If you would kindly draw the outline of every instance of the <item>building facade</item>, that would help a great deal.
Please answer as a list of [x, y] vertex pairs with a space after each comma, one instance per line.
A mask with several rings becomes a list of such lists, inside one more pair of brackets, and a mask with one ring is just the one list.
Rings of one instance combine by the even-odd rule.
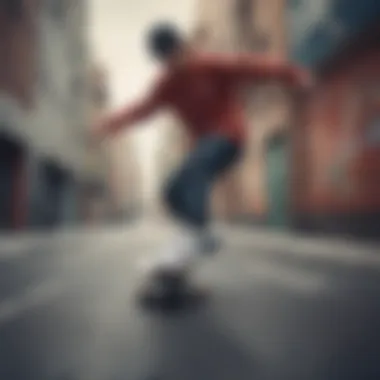
[[115, 208], [114, 198], [110, 184], [111, 174], [111, 162], [106, 144], [95, 144], [91, 132], [92, 127], [104, 117], [109, 105], [108, 82], [107, 73], [105, 69], [99, 65], [94, 63], [89, 65], [88, 69], [87, 88], [87, 111], [86, 109], [87, 117], [86, 127], [88, 128], [87, 137], [88, 135], [85, 153], [85, 180], [82, 198], [82, 204], [86, 221], [91, 223], [108, 220]]
[[302, 1], [289, 7], [289, 14], [294, 27], [293, 34], [299, 37], [292, 42], [292, 53], [295, 58], [315, 71], [319, 77], [319, 84], [310, 96], [300, 102], [298, 121], [293, 136], [292, 160], [294, 169], [291, 192], [294, 223], [297, 227], [313, 231], [342, 233], [357, 236], [368, 236], [378, 238], [380, 234], [380, 209], [379, 196], [380, 152], [379, 135], [380, 99], [379, 95], [380, 71], [380, 58], [378, 46], [380, 35], [380, 3], [372, 1], [364, 1], [359, 4], [354, 1], [325, 1], [318, 13], [313, 13], [308, 4]]
[[0, 164], [0, 228], [19, 228], [25, 224], [27, 196], [24, 184], [26, 180], [28, 156], [28, 145], [25, 130], [27, 115], [33, 107], [34, 99], [34, 78], [36, 67], [36, 57], [35, 53], [37, 42], [37, 29], [35, 21], [35, 17], [37, 10], [37, 4], [34, 0], [22, 3], [9, 1], [0, 3], [0, 53], [1, 57], [0, 64], [0, 153], [1, 157]]
[[[249, 122], [244, 156], [240, 164], [224, 177], [216, 187], [214, 199], [214, 208], [217, 216], [227, 219], [239, 219], [255, 221], [261, 221], [267, 217], [269, 207], [268, 202], [268, 185], [267, 148], [269, 137], [281, 131], [286, 128], [290, 116], [289, 97], [278, 83], [274, 82], [264, 86], [256, 86], [248, 85], [241, 93], [242, 100], [246, 103], [247, 118]], [[259, 52], [278, 57], [286, 57], [286, 31], [285, 4], [284, 0], [226, 0], [218, 1], [214, 0], [206, 2], [199, 1], [196, 15], [197, 24], [194, 34], [194, 42], [197, 47], [208, 51], [225, 52]]]
[[47, 1], [49, 2], [40, 2], [36, 20], [38, 26], [37, 69], [35, 92], [34, 127], [30, 134], [35, 158], [30, 190], [32, 211], [31, 216], [31, 224], [45, 226], [77, 223], [82, 218], [81, 189], [85, 171], [84, 158], [86, 142], [86, 81], [89, 59], [86, 34], [87, 12], [85, 1], [73, 2]]
[[108, 143], [107, 149], [110, 162], [110, 183], [113, 200], [114, 217], [120, 220], [130, 220], [135, 218], [141, 213], [142, 209], [143, 196], [142, 195], [143, 189], [142, 187], [143, 183], [141, 162], [139, 160], [138, 154], [133, 134], [129, 130], [125, 134], [115, 139], [111, 139]]
[[24, 0], [0, 2], [2, 60], [0, 64], [0, 112], [1, 142], [4, 146], [1, 173], [4, 197], [2, 224], [4, 228], [41, 227], [50, 227], [73, 224], [81, 220], [81, 207], [80, 203], [81, 185], [85, 172], [84, 157], [86, 136], [86, 78], [88, 59], [86, 35], [86, 3], [82, 1], [72, 2]]
[[136, 214], [139, 204], [138, 197], [140, 189], [140, 182], [138, 177], [139, 167], [136, 162], [136, 156], [131, 133], [108, 139], [101, 144], [95, 144], [91, 134], [91, 128], [108, 114], [110, 101], [108, 84], [109, 80], [107, 71], [98, 64], [89, 64], [87, 87], [87, 120], [86, 124], [87, 130], [87, 141], [85, 153], [85, 172], [84, 176], [85, 182], [83, 196], [83, 204], [87, 222], [95, 222], [95, 223], [114, 220], [124, 220]]

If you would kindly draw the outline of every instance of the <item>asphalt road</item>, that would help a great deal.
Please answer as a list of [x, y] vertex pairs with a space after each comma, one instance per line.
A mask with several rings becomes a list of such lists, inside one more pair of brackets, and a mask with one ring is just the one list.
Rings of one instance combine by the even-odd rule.
[[226, 231], [227, 244], [225, 250], [216, 258], [204, 263], [197, 274], [199, 285], [206, 289], [206, 297], [180, 310], [146, 310], [137, 303], [135, 296], [139, 278], [135, 266], [137, 258], [152, 254], [167, 233], [160, 228], [152, 226], [50, 234], [46, 236], [4, 237], [0, 239], [0, 380], [262, 380], [376, 380], [380, 379], [380, 256], [376, 256], [376, 248], [365, 250], [355, 246], [297, 239], [237, 230]]

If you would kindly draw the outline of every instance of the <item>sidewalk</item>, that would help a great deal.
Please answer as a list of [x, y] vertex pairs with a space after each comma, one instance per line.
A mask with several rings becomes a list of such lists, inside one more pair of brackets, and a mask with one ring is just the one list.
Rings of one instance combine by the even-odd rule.
[[[320, 259], [339, 260], [343, 260], [352, 264], [371, 264], [380, 265], [380, 243], [370, 243], [329, 236], [308, 236], [290, 231], [275, 231], [263, 228], [243, 226], [237, 227], [229, 227], [227, 228], [231, 233], [233, 243], [254, 250], [277, 252], [277, 253], [307, 256], [308, 258], [315, 257]], [[226, 232], [226, 227], [221, 228]]]

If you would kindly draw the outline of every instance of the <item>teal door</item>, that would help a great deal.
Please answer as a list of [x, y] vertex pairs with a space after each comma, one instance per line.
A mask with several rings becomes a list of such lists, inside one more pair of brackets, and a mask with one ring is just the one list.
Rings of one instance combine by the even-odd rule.
[[288, 139], [284, 136], [277, 136], [269, 140], [267, 152], [267, 176], [268, 206], [268, 211], [267, 220], [269, 225], [280, 228], [286, 228], [289, 223], [288, 201], [289, 181], [289, 144]]

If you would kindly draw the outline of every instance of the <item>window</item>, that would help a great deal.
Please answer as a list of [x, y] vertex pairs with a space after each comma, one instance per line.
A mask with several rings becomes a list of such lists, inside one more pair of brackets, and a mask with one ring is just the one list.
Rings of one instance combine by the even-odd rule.
[[262, 52], [266, 50], [270, 47], [271, 40], [269, 34], [262, 31], [257, 30], [253, 32], [253, 35], [251, 39], [251, 47], [255, 50]]
[[241, 42], [248, 48], [257, 51], [263, 51], [267, 50], [270, 45], [270, 38], [269, 34], [255, 28], [254, 17], [254, 0], [239, 0], [236, 4], [236, 21], [238, 33], [238, 37]]
[[288, 0], [288, 6], [293, 9], [295, 9], [300, 8], [303, 4], [303, 0]]
[[239, 37], [245, 39], [251, 34], [251, 29], [253, 17], [253, 0], [238, 0], [236, 4], [236, 21], [237, 29], [240, 35]]
[[58, 21], [62, 21], [65, 20], [69, 4], [69, 0], [46, 0], [46, 6], [49, 13], [54, 19]]
[[199, 27], [195, 30], [194, 37], [194, 43], [197, 44], [203, 44], [207, 41], [209, 34], [207, 28], [204, 26], [200, 27]]
[[251, 19], [253, 8], [253, 1], [251, 0], [238, 0], [236, 4], [236, 17], [238, 22], [248, 23], [249, 24]]
[[3, 0], [4, 7], [8, 15], [11, 19], [18, 19], [22, 16], [23, 12], [23, 7], [24, 5], [23, 0], [5, 0], [4, 2]]
[[366, 128], [365, 138], [365, 142], [368, 146], [373, 147], [378, 147], [380, 144], [380, 117], [375, 117], [369, 124]]

